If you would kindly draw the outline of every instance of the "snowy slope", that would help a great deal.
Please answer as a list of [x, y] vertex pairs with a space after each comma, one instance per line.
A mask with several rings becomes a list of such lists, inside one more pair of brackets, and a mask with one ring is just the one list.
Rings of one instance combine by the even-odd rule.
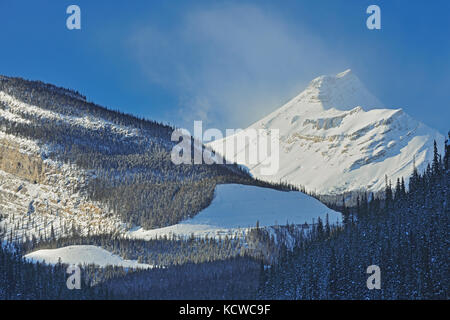
[[99, 247], [90, 245], [76, 245], [55, 249], [39, 250], [26, 255], [25, 258], [31, 261], [45, 262], [49, 264], [57, 264], [60, 258], [62, 263], [69, 264], [83, 265], [86, 264], [95, 264], [101, 267], [105, 267], [108, 265], [117, 266], [121, 266], [125, 268], [141, 268], [143, 269], [152, 268], [152, 265], [138, 263], [137, 261], [131, 260], [125, 260]]
[[291, 223], [300, 224], [317, 222], [319, 216], [324, 222], [328, 213], [330, 223], [340, 222], [340, 213], [333, 211], [317, 200], [301, 192], [283, 192], [272, 189], [259, 187], [233, 184], [217, 185], [214, 199], [211, 205], [192, 218], [175, 225], [163, 228], [151, 230], [136, 229], [127, 234], [130, 238], [149, 239], [159, 237], [176, 235], [183, 237], [188, 237], [192, 235], [213, 237], [236, 234], [250, 227], [255, 227], [258, 221], [261, 227], [266, 227]]
[[[439, 147], [443, 145], [444, 137], [436, 131], [413, 119], [400, 109], [387, 109], [371, 94], [351, 71], [348, 70], [334, 76], [322, 76], [314, 79], [304, 91], [285, 105], [239, 133], [209, 144], [213, 149], [222, 150], [226, 159], [236, 161], [252, 147], [258, 143], [258, 139], [272, 129], [280, 129], [279, 168], [278, 172], [272, 175], [263, 175], [261, 171], [263, 159], [258, 159], [258, 164], [253, 164], [237, 161], [241, 164], [247, 166], [253, 175], [262, 179], [275, 182], [281, 181], [304, 186], [310, 191], [315, 191], [322, 194], [335, 194], [365, 188], [376, 192], [384, 187], [386, 174], [393, 182], [399, 177], [409, 177], [412, 171], [414, 155], [418, 169], [423, 169], [432, 158], [433, 140], [437, 140]], [[244, 149], [226, 151], [226, 142], [239, 136], [249, 136], [249, 130], [259, 130], [256, 138], [248, 139]]]

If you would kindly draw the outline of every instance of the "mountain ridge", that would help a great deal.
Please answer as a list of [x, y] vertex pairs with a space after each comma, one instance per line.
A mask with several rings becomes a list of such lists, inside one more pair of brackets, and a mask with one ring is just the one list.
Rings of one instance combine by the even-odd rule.
[[334, 76], [320, 76], [311, 81], [307, 88], [284, 105], [237, 134], [207, 144], [214, 149], [225, 150], [224, 155], [225, 159], [246, 159], [237, 155], [247, 151], [258, 142], [246, 140], [246, 146], [238, 152], [226, 151], [226, 140], [245, 137], [250, 129], [268, 132], [272, 129], [278, 129], [280, 133], [280, 169], [276, 175], [264, 176], [260, 174], [261, 164], [251, 165], [244, 163], [255, 177], [272, 182], [284, 182], [303, 186], [309, 191], [324, 194], [336, 194], [366, 189], [370, 191], [379, 191], [383, 189], [386, 175], [392, 180], [402, 177], [408, 177], [412, 171], [414, 158], [419, 170], [423, 170], [432, 158], [433, 140], [437, 140], [440, 151], [445, 138], [436, 131], [409, 116], [401, 109], [387, 109], [373, 96], [349, 69]]

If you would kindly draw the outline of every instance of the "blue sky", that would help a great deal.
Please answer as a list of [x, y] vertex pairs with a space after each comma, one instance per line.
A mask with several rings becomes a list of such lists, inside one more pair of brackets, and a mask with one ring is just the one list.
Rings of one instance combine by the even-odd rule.
[[[79, 90], [90, 100], [110, 108], [189, 128], [194, 120], [205, 120], [208, 127], [229, 128], [245, 127], [278, 107], [297, 94], [317, 75], [334, 74], [350, 68], [387, 107], [402, 107], [407, 113], [445, 134], [450, 128], [450, 18], [450, 1], [399, 1], [329, 0], [299, 1], [113, 1], [55, 0], [23, 1], [0, 0], [0, 74], [39, 80]], [[66, 8], [73, 3], [81, 7], [82, 30], [70, 31], [66, 29]], [[366, 29], [366, 9], [372, 3], [381, 7], [382, 29], [373, 31]]]

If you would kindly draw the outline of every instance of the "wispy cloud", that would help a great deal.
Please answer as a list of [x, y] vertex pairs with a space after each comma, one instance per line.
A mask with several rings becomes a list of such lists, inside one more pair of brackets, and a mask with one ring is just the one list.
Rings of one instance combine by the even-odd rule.
[[174, 122], [178, 124], [188, 124], [195, 120], [204, 120], [208, 125], [220, 128], [246, 126], [268, 113], [298, 92], [310, 80], [321, 73], [328, 73], [349, 67], [334, 55], [332, 49], [327, 47], [321, 40], [310, 31], [299, 26], [298, 22], [293, 26], [275, 13], [266, 11], [253, 5], [230, 4], [221, 6], [213, 6], [207, 9], [193, 9], [185, 13], [170, 29], [154, 25], [150, 22], [135, 29], [130, 37], [129, 45], [130, 51], [150, 81], [172, 90], [179, 97], [180, 113], [174, 116]]

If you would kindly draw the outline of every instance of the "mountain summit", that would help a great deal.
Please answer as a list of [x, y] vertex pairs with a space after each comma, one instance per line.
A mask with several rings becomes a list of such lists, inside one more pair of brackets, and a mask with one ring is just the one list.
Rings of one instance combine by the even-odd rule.
[[[349, 69], [334, 76], [320, 76], [311, 81], [308, 87], [283, 108], [289, 109], [291, 107], [303, 107], [303, 110], [307, 107], [310, 111], [315, 109], [322, 110], [335, 109], [343, 111], [351, 109], [356, 106], [364, 106], [364, 110], [383, 107], [382, 103], [368, 91], [356, 75]], [[302, 110], [295, 110], [301, 114]]]
[[[433, 140], [437, 141], [439, 148], [444, 144], [444, 137], [436, 131], [409, 116], [401, 109], [388, 109], [373, 95], [369, 92], [358, 78], [350, 69], [333, 76], [321, 76], [311, 81], [306, 89], [286, 104], [241, 132], [209, 144], [214, 149], [225, 150], [227, 140], [249, 135], [248, 129], [257, 129], [260, 135], [265, 134], [272, 129], [278, 129], [280, 134], [280, 157], [278, 173], [270, 176], [263, 176], [260, 171], [262, 166], [261, 160], [255, 166], [244, 163], [253, 175], [264, 180], [289, 183], [303, 186], [309, 191], [313, 191], [323, 194], [335, 194], [362, 189], [378, 191], [385, 186], [385, 174], [392, 182], [401, 177], [407, 178], [412, 173], [414, 158], [418, 169], [424, 169], [431, 160], [433, 151]], [[245, 148], [241, 148], [236, 152], [223, 152], [226, 159], [247, 159], [240, 153], [247, 152], [259, 140], [246, 138]]]

